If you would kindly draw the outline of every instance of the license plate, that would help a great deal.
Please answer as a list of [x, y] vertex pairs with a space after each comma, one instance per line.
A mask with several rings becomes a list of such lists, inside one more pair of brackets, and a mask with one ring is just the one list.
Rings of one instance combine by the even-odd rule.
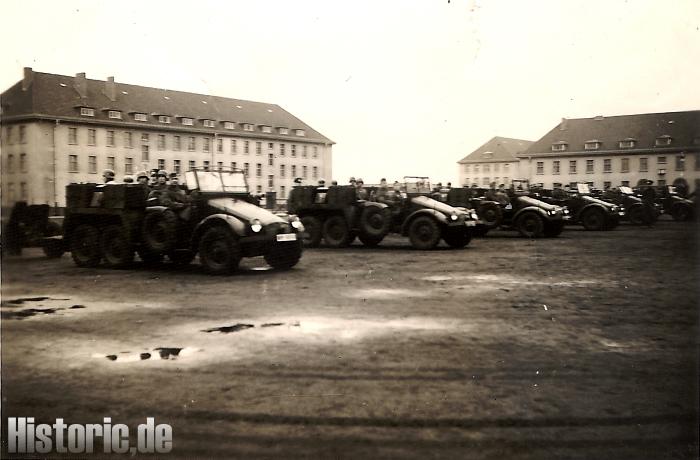
[[476, 226], [476, 222], [474, 221], [467, 221], [465, 222], [466, 226], [467, 226], [471, 227]]
[[293, 241], [297, 240], [297, 235], [294, 233], [291, 233], [287, 234], [280, 234], [276, 235], [276, 239], [278, 242], [289, 241]]

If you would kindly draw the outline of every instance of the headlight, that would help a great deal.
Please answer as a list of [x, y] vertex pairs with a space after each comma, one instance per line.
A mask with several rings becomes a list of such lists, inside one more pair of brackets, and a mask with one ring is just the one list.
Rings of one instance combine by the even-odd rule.
[[612, 212], [619, 212], [620, 210], [621, 209], [617, 206], [613, 206], [612, 208]]
[[563, 214], [569, 214], [569, 210], [568, 208], [564, 208], [563, 210]]
[[296, 216], [295, 216], [289, 220], [292, 227], [300, 231], [303, 231], [304, 228], [302, 223], [298, 217]]
[[458, 220], [458, 218], [457, 214], [451, 214], [450, 218], [453, 222], [454, 221]]
[[473, 220], [478, 220], [478, 216], [477, 213], [473, 212], [470, 215]]
[[255, 220], [251, 221], [251, 230], [256, 233], [260, 232], [262, 230], [262, 226], [261, 222], [257, 219], [253, 219]]

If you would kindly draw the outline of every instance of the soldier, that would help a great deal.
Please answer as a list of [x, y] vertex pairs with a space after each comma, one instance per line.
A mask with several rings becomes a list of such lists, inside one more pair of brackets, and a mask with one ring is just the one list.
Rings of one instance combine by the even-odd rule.
[[375, 201], [383, 202], [383, 200], [387, 197], [388, 191], [387, 182], [385, 178], [381, 178], [379, 186], [376, 192], [372, 192], [370, 195], [370, 200]]
[[350, 177], [349, 181], [349, 185], [351, 185], [356, 187], [356, 181], [355, 177]]
[[318, 180], [318, 187], [316, 188], [316, 192], [314, 202], [317, 203], [325, 203], [328, 190], [328, 189], [325, 185], [325, 179], [322, 178]]
[[338, 185], [338, 181], [337, 180], [333, 180], [331, 183], [332, 186], [336, 186]]
[[105, 184], [111, 182], [115, 181], [115, 172], [111, 169], [105, 169], [103, 172], [103, 176], [104, 182]]
[[147, 172], [145, 171], [139, 171], [137, 175], [137, 181], [139, 184], [148, 186], [149, 184], [149, 176]]
[[368, 192], [366, 188], [364, 188], [364, 183], [362, 179], [358, 178], [356, 182], [357, 196], [358, 200], [367, 200], [369, 196]]
[[132, 175], [126, 175], [125, 177], [124, 175], [123, 181], [124, 183], [129, 184], [134, 183], [134, 179]]

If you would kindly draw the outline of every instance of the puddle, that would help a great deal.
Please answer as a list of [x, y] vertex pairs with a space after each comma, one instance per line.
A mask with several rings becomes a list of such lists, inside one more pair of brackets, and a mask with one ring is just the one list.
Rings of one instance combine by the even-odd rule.
[[[244, 324], [240, 323], [230, 326], [224, 326], [206, 329], [201, 331], [209, 333], [213, 332], [228, 333], [236, 332], [247, 329], [256, 327], [251, 324]], [[265, 327], [264, 325], [260, 327]]]
[[[26, 302], [37, 302], [44, 301], [50, 299], [50, 297], [29, 297], [27, 298], [20, 298], [7, 300], [3, 300], [0, 304], [1, 307], [13, 308], [22, 305]], [[56, 299], [59, 300], [61, 299]]]
[[4, 311], [0, 312], [0, 317], [3, 319], [14, 319], [21, 320], [30, 317], [38, 315], [46, 315], [53, 314], [62, 309], [58, 308], [30, 308], [32, 309], [27, 309], [15, 311]]
[[[484, 283], [479, 287], [489, 287], [501, 289], [503, 285], [519, 285], [542, 286], [569, 287], [585, 287], [598, 286], [613, 287], [621, 285], [618, 281], [589, 279], [583, 279], [560, 281], [541, 279], [535, 280], [506, 275], [488, 274], [456, 274], [452, 275], [443, 275], [427, 276], [420, 279], [433, 282], [456, 281], [470, 281], [478, 283]], [[491, 283], [490, 287], [487, 283]]]
[[158, 351], [161, 359], [176, 359], [179, 355], [183, 348], [167, 347], [160, 347], [153, 350]]
[[365, 299], [388, 299], [395, 298], [418, 297], [426, 297], [430, 292], [405, 289], [359, 289], [345, 294], [347, 297]]
[[281, 326], [285, 324], [286, 323], [265, 323], [260, 326], [260, 327], [264, 328], [268, 327], [272, 327]]
[[86, 306], [77, 304], [72, 306], [71, 305], [70, 309], [82, 309], [86, 308]]
[[120, 352], [117, 354], [104, 354], [96, 353], [92, 355], [93, 358], [100, 359], [106, 359], [110, 361], [121, 363], [130, 363], [149, 360], [153, 358], [160, 358], [160, 360], [176, 360], [190, 355], [197, 351], [203, 351], [202, 349], [174, 347], [160, 347], [152, 349], [151, 351], [133, 352]]

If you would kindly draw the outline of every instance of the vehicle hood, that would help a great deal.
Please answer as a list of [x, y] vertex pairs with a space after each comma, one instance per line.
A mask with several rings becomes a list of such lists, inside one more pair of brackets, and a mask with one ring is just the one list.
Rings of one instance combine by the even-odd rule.
[[517, 198], [517, 199], [526, 204], [530, 206], [534, 206], [539, 207], [543, 209], [552, 211], [561, 209], [561, 206], [553, 205], [540, 200], [535, 199], [531, 197], [525, 196], [521, 196]]
[[582, 195], [582, 198], [586, 201], [590, 203], [596, 203], [604, 206], [610, 208], [617, 206], [611, 203], [586, 195]]
[[411, 198], [411, 203], [427, 208], [434, 209], [441, 212], [449, 215], [455, 213], [459, 214], [464, 212], [457, 209], [449, 205], [425, 196], [418, 196]]
[[234, 198], [215, 198], [208, 200], [208, 205], [225, 213], [236, 217], [245, 221], [249, 221], [253, 219], [258, 219], [264, 225], [275, 223], [283, 223], [287, 221], [269, 211], [242, 200]]

